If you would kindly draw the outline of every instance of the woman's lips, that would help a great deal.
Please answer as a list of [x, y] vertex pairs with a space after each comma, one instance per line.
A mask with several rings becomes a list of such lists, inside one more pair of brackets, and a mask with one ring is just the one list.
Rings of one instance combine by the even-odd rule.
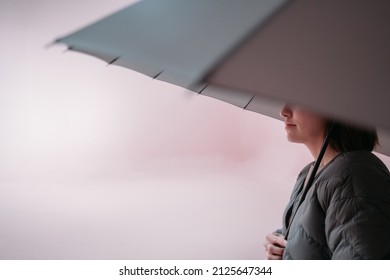
[[285, 129], [291, 128], [297, 126], [295, 124], [286, 122], [285, 125]]

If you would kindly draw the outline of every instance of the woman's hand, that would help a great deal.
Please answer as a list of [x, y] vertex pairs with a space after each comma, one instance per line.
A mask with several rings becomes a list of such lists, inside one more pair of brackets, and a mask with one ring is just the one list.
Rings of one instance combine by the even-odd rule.
[[263, 245], [264, 245], [267, 255], [267, 259], [270, 260], [281, 260], [283, 256], [284, 250], [287, 244], [287, 241], [285, 240], [283, 235], [276, 233], [271, 233], [266, 235], [266, 240]]

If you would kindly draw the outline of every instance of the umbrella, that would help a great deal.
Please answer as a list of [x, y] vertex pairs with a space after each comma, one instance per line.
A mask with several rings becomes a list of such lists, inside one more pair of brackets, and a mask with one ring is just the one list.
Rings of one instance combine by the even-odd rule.
[[332, 0], [322, 1], [300, 0], [245, 0], [239, 1], [227, 0], [194, 1], [184, 0], [143, 0], [64, 37], [59, 38], [54, 42], [66, 44], [69, 49], [92, 55], [112, 64], [129, 68], [157, 79], [184, 87], [203, 95], [214, 97], [245, 109], [279, 118], [278, 112], [283, 103], [292, 103], [306, 107], [332, 118], [352, 122], [360, 125], [377, 127], [380, 141], [379, 152], [390, 156], [390, 111], [388, 107], [390, 100], [390, 3], [386, 0]]

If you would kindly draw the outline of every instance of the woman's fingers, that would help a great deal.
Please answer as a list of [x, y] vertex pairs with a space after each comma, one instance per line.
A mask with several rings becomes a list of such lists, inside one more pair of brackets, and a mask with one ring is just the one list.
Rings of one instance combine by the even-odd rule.
[[271, 234], [267, 234], [266, 239], [269, 243], [276, 245], [280, 247], [286, 247], [287, 243], [287, 241], [285, 240], [283, 235], [278, 234], [274, 233], [269, 233]]
[[272, 260], [281, 260], [283, 255], [285, 246], [287, 245], [287, 241], [284, 238], [284, 236], [276, 233], [270, 233], [272, 234], [267, 234], [266, 239], [266, 240], [263, 244], [267, 253], [267, 259]]
[[278, 246], [272, 245], [274, 244], [269, 244], [268, 247], [268, 253], [271, 255], [282, 256], [284, 251], [284, 246], [283, 248]]

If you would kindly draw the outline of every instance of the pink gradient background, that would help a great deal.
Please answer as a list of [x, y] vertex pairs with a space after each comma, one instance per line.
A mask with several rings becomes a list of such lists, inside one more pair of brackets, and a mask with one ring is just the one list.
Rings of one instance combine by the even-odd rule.
[[[197, 95], [175, 86], [157, 81], [127, 69], [114, 66], [107, 67], [102, 61], [79, 53], [65, 52], [63, 46], [45, 47], [52, 40], [75, 30], [134, 1], [76, 0], [65, 1], [53, 0], [0, 0], [0, 32], [1, 36], [0, 71], [0, 259], [263, 259], [264, 255], [262, 244], [265, 234], [279, 227], [283, 210], [299, 170], [311, 159], [304, 146], [287, 143], [282, 122], [209, 98]], [[381, 157], [390, 167], [390, 157]]]

